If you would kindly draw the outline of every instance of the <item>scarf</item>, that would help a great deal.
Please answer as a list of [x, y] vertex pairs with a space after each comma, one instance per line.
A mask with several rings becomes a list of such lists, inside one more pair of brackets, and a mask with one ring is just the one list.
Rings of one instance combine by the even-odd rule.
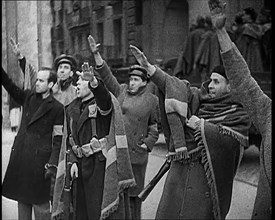
[[[112, 116], [109, 134], [104, 138], [102, 151], [106, 159], [105, 177], [103, 195], [103, 199], [101, 211], [101, 219], [105, 219], [121, 207], [124, 207], [120, 198], [124, 198], [123, 196], [125, 190], [135, 185], [135, 181], [131, 165], [124, 125], [120, 106], [116, 98], [111, 94], [113, 106]], [[60, 153], [55, 185], [54, 189], [52, 219], [59, 219], [63, 215], [66, 208], [63, 196], [66, 174], [66, 159], [65, 155], [67, 136], [67, 130], [66, 121], [65, 119], [64, 132]]]
[[65, 91], [72, 83], [73, 82], [73, 78], [71, 77], [70, 77], [65, 80], [60, 80], [59, 82], [61, 91]]
[[[232, 96], [228, 94], [218, 98], [212, 98], [209, 96], [207, 86], [210, 81], [206, 81], [198, 91], [188, 87], [188, 83], [184, 81], [170, 80], [174, 83], [172, 88], [167, 86], [172, 84], [166, 84], [166, 89], [165, 105], [171, 101], [166, 101], [168, 97], [174, 97], [173, 113], [177, 113], [179, 118], [185, 116], [191, 112], [201, 118], [200, 123], [194, 133], [194, 139], [198, 147], [188, 152], [188, 157], [180, 159], [180, 162], [187, 163], [192, 160], [196, 160], [200, 158], [204, 168], [210, 190], [213, 203], [213, 211], [215, 219], [220, 219], [225, 217], [229, 210], [231, 201], [233, 181], [236, 171], [241, 159], [241, 148], [234, 144], [232, 148], [232, 137], [235, 141], [237, 145], [248, 146], [248, 133], [250, 125], [249, 117], [243, 109], [241, 104], [234, 100]], [[175, 131], [186, 132], [186, 128], [184, 120], [172, 120], [167, 116], [165, 121], [168, 126], [168, 134], [174, 138], [181, 138], [177, 140], [173, 139], [173, 143], [179, 143], [184, 140], [183, 136], [172, 135], [171, 132]], [[172, 156], [171, 160], [179, 160], [180, 157]], [[189, 105], [185, 104], [184, 100], [190, 100]], [[185, 109], [179, 109], [180, 107]], [[171, 93], [169, 94], [169, 89]]]
[[165, 95], [159, 90], [159, 103], [161, 115], [161, 124], [162, 122], [165, 137], [168, 148], [169, 156], [172, 156], [176, 160], [180, 160], [188, 157], [188, 155], [184, 131], [185, 121], [187, 117], [188, 105], [188, 99], [189, 83], [184, 80], [179, 80], [175, 77], [167, 77], [165, 82], [166, 86]]

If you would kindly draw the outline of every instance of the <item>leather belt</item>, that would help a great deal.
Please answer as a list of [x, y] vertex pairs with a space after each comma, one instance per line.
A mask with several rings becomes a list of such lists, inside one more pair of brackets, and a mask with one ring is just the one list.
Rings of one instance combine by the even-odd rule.
[[81, 146], [76, 145], [72, 146], [72, 149], [75, 154], [78, 158], [82, 158], [83, 156], [88, 157], [94, 154], [95, 153], [102, 151], [102, 150], [104, 147], [106, 140], [106, 138], [99, 139], [99, 140], [94, 137], [93, 137], [90, 142], [90, 143], [85, 144], [80, 147]]

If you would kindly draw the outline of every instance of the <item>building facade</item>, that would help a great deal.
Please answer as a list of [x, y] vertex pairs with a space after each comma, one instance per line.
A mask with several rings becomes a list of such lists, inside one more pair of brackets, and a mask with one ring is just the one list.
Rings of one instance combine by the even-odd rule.
[[[18, 86], [23, 86], [23, 75], [19, 68], [18, 61], [10, 45], [10, 39], [11, 37], [20, 44], [20, 49], [23, 55], [25, 55], [28, 61], [38, 70], [40, 67], [45, 66], [51, 67], [53, 62], [51, 42], [51, 32], [52, 20], [50, 2], [48, 1], [2, 1], [2, 67], [7, 71], [9, 75]], [[2, 86], [2, 114], [4, 127], [8, 127], [8, 107], [10, 99], [4, 88]]]
[[[177, 57], [189, 32], [189, 28], [195, 22], [198, 15], [204, 16], [209, 14], [209, 10], [207, 4], [208, 0], [132, 0], [86, 1], [75, 0], [65, 1], [58, 1], [52, 0], [51, 5], [53, 18], [52, 39], [52, 45], [53, 57], [63, 53], [74, 55], [80, 64], [85, 60], [93, 63], [93, 59], [90, 53], [87, 40], [88, 35], [91, 34], [95, 37], [96, 41], [101, 44], [100, 51], [103, 56], [111, 66], [116, 67], [128, 66], [136, 62], [131, 54], [129, 50], [129, 45], [132, 44], [142, 49], [147, 56], [150, 62], [155, 63], [161, 60], [164, 61], [172, 58]], [[262, 7], [269, 7], [271, 1], [261, 0], [227, 0], [228, 25], [233, 22], [235, 14], [245, 7], [253, 6], [259, 12]]]

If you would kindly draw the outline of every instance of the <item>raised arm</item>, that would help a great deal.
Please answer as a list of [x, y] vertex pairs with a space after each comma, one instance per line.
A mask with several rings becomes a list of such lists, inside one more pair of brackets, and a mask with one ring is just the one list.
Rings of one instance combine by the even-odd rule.
[[[231, 40], [225, 28], [226, 17], [224, 12], [226, 4], [218, 0], [210, 0], [209, 5], [210, 11], [213, 24], [216, 28], [216, 31], [220, 45], [223, 62], [226, 72], [226, 74], [229, 80], [232, 92], [234, 92], [234, 95], [238, 98], [245, 108], [254, 124], [262, 134], [266, 123], [261, 116], [271, 114], [271, 99], [265, 94], [263, 92], [260, 87], [256, 81], [251, 75], [250, 71], [244, 59], [240, 53], [237, 48]], [[269, 120], [266, 116], [265, 118]]]
[[77, 75], [78, 75], [85, 80], [89, 81], [89, 87], [90, 89], [93, 93], [96, 100], [96, 102], [102, 115], [106, 115], [110, 113], [111, 111], [112, 105], [111, 96], [109, 92], [101, 80], [96, 78], [94, 75], [93, 68], [88, 66], [86, 68], [84, 64], [82, 66], [82, 71], [81, 73], [77, 71]]
[[2, 84], [7, 91], [11, 96], [18, 104], [23, 105], [26, 97], [27, 93], [28, 92], [24, 91], [17, 86], [8, 76], [6, 72], [2, 66]]
[[19, 65], [23, 73], [24, 77], [24, 89], [29, 89], [34, 90], [36, 81], [37, 72], [33, 66], [29, 63], [26, 61], [26, 57], [23, 55], [22, 54], [19, 45], [19, 43], [16, 43], [13, 38], [10, 38], [10, 44], [13, 50], [13, 51], [19, 62]]
[[88, 40], [90, 48], [95, 60], [96, 64], [96, 70], [100, 75], [104, 83], [108, 89], [110, 91], [117, 97], [118, 97], [121, 91], [121, 87], [115, 76], [112, 73], [109, 67], [105, 61], [102, 58], [98, 50], [98, 46], [101, 44], [96, 44], [95, 40], [94, 39], [91, 35], [89, 35]]

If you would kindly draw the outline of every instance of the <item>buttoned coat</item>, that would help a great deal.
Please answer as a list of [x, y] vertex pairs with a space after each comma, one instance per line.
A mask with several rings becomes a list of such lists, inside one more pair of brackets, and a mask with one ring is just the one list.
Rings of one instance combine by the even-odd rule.
[[19, 104], [23, 105], [23, 111], [21, 125], [12, 147], [9, 162], [3, 183], [2, 193], [5, 197], [25, 203], [34, 204], [46, 203], [50, 198], [50, 180], [45, 180], [44, 176], [46, 163], [57, 165], [60, 150], [62, 134], [62, 129], [64, 117], [64, 106], [50, 95], [44, 100], [33, 115], [28, 112], [33, 105], [38, 94], [29, 90], [24, 91], [18, 88], [8, 77], [4, 70], [2, 68], [2, 84], [9, 93]]
[[[119, 84], [117, 80], [113, 75], [105, 61], [104, 64], [101, 68], [96, 68], [106, 86], [117, 98], [120, 104], [122, 110], [123, 118], [125, 125], [125, 129], [127, 137], [128, 144], [131, 163], [136, 165], [145, 166], [140, 168], [141, 172], [135, 172], [135, 169], [133, 170], [137, 184], [137, 186], [130, 190], [130, 196], [137, 196], [139, 192], [143, 189], [144, 185], [144, 180], [146, 168], [148, 161], [148, 154], [152, 149], [158, 138], [158, 131], [157, 126], [158, 118], [157, 114], [158, 108], [158, 98], [154, 95], [146, 91], [146, 87], [140, 89], [137, 93], [133, 94], [129, 92], [127, 84]], [[147, 150], [140, 147], [143, 143], [147, 146]]]

